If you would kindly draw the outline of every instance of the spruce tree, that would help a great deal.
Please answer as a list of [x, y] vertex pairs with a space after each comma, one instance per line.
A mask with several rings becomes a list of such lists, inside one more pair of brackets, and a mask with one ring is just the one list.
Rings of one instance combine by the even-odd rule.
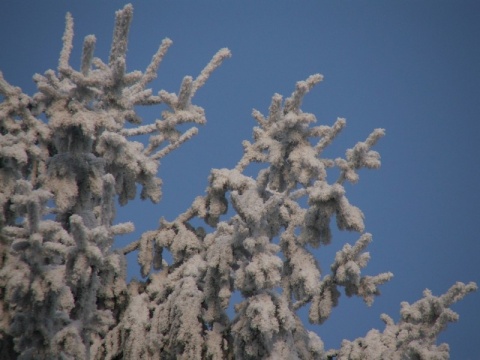
[[[346, 151], [345, 158], [324, 158], [323, 152], [347, 124], [341, 117], [331, 125], [314, 125], [316, 117], [301, 110], [303, 97], [323, 79], [319, 73], [297, 83], [289, 98], [274, 94], [267, 116], [254, 110], [253, 141], [243, 141], [244, 154], [233, 169], [212, 169], [205, 195], [194, 199], [191, 206], [171, 221], [162, 218], [158, 228], [147, 232], [123, 249], [113, 249], [114, 237], [134, 231], [133, 223], [115, 223], [115, 204], [125, 205], [136, 196], [137, 185], [141, 187], [141, 198], [158, 203], [162, 197], [159, 161], [197, 133], [196, 124], [205, 124], [204, 109], [192, 103], [193, 96], [231, 52], [222, 48], [196, 78], [185, 76], [176, 95], [162, 90], [155, 94], [148, 87], [172, 42], [165, 38], [145, 71], [126, 71], [127, 38], [134, 8], [129, 4], [116, 13], [116, 22], [108, 63], [94, 57], [95, 36], [86, 36], [79, 71], [69, 65], [73, 42], [73, 19], [68, 13], [58, 68], [33, 77], [39, 91], [30, 97], [0, 76], [0, 238], [0, 359], [449, 359], [448, 344], [436, 345], [437, 335], [459, 316], [448, 307], [476, 288], [476, 284], [455, 283], [444, 295], [436, 296], [426, 289], [422, 299], [413, 304], [401, 303], [401, 320], [397, 323], [384, 313], [385, 331], [372, 330], [363, 338], [342, 342], [340, 349], [326, 349], [319, 335], [306, 329], [296, 311], [307, 306], [311, 324], [323, 324], [340, 301], [341, 287], [347, 296], [359, 296], [369, 306], [380, 293], [379, 286], [393, 278], [390, 272], [369, 276], [361, 274], [371, 255], [365, 251], [373, 236], [365, 231], [363, 212], [348, 201], [344, 184], [358, 182], [360, 168], [379, 169], [381, 155], [372, 149], [386, 131], [376, 128], [367, 138]], [[358, 232], [358, 240], [338, 251], [327, 273], [321, 271], [313, 250], [331, 243], [330, 221], [334, 217], [339, 230]], [[137, 251], [143, 279], [126, 282], [126, 254]], [[145, 123], [137, 113], [138, 106], [167, 105], [159, 120]], [[234, 291], [242, 295], [232, 318], [227, 312]], [[261, 165], [255, 179], [244, 172], [253, 163]], [[335, 182], [327, 182], [327, 173], [334, 167], [339, 175]], [[147, 144], [132, 140], [141, 134], [149, 138]], [[162, 255], [165, 250], [173, 256], [168, 262]]]

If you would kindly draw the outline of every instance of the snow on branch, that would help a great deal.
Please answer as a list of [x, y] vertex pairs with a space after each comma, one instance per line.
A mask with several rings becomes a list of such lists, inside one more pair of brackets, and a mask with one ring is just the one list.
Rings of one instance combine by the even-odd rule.
[[297, 82], [295, 90], [290, 97], [285, 100], [284, 113], [287, 113], [291, 111], [294, 112], [299, 110], [304, 96], [318, 83], [323, 80], [323, 76], [319, 74], [314, 74], [316, 75], [312, 75], [304, 81]]
[[[367, 233], [361, 236], [354, 246], [347, 244], [336, 255], [335, 260], [331, 267], [332, 274], [325, 276], [319, 287], [319, 292], [312, 297], [312, 303], [309, 313], [309, 320], [313, 323], [321, 324], [327, 320], [330, 315], [333, 308], [337, 306], [340, 295], [337, 286], [341, 286], [345, 288], [345, 292], [348, 297], [355, 295], [362, 297], [366, 304], [370, 306], [374, 300], [374, 296], [381, 295], [378, 286], [390, 280], [393, 276], [391, 272], [384, 273], [374, 276], [362, 276], [361, 271], [367, 264], [370, 257], [369, 252], [361, 253], [371, 241], [371, 235]], [[300, 302], [294, 306], [297, 308], [304, 303]]]
[[89, 35], [85, 37], [84, 42], [82, 53], [81, 68], [81, 73], [86, 77], [87, 77], [92, 65], [93, 57], [96, 41], [96, 37], [93, 35]]
[[[365, 338], [342, 342], [340, 350], [326, 350], [319, 336], [305, 328], [296, 310], [309, 305], [309, 322], [319, 325], [326, 321], [339, 302], [343, 286], [346, 296], [360, 296], [369, 306], [380, 293], [379, 287], [394, 276], [388, 272], [372, 276], [361, 274], [371, 256], [365, 251], [373, 236], [365, 232], [364, 213], [349, 202], [343, 182], [357, 183], [359, 170], [380, 168], [380, 154], [372, 149], [386, 131], [376, 128], [367, 139], [346, 151], [345, 158], [323, 158], [323, 152], [346, 126], [346, 120], [338, 117], [331, 125], [315, 125], [317, 117], [300, 109], [305, 95], [324, 78], [318, 73], [298, 82], [289, 98], [274, 94], [266, 116], [256, 109], [251, 113], [257, 123], [251, 141], [243, 141], [244, 153], [234, 169], [212, 169], [204, 195], [196, 198], [190, 207], [171, 221], [161, 218], [159, 228], [147, 232], [122, 249], [113, 249], [114, 237], [134, 231], [132, 222], [115, 224], [115, 199], [123, 206], [136, 197], [137, 185], [142, 187], [140, 198], [160, 202], [162, 180], [158, 177], [159, 161], [198, 133], [197, 126], [206, 122], [204, 109], [192, 103], [193, 96], [230, 54], [229, 49], [220, 49], [197, 77], [184, 76], [176, 94], [162, 89], [155, 95], [149, 86], [173, 41], [164, 39], [144, 71], [127, 71], [127, 43], [134, 10], [130, 3], [116, 13], [116, 20], [108, 63], [94, 57], [96, 38], [91, 34], [84, 39], [79, 71], [69, 65], [73, 44], [73, 17], [67, 13], [58, 69], [33, 76], [39, 91], [31, 97], [8, 83], [0, 72], [0, 327], [0, 357], [55, 359], [309, 359], [359, 359], [448, 358], [448, 345], [435, 345], [437, 335], [459, 316], [448, 307], [477, 288], [475, 284], [458, 283], [438, 298], [426, 289], [424, 298], [413, 304], [403, 303], [398, 324], [384, 314], [385, 332], [371, 330]], [[354, 245], [346, 244], [336, 255], [329, 273], [322, 273], [316, 252], [333, 241], [331, 226], [333, 217], [339, 230], [356, 231], [360, 236]], [[143, 280], [126, 283], [126, 255], [136, 250]], [[157, 119], [144, 124], [135, 107], [164, 104], [166, 108]], [[263, 163], [255, 178], [246, 174], [248, 165]], [[327, 175], [334, 166], [341, 172], [337, 181], [330, 183]], [[235, 293], [241, 296], [233, 317], [228, 313]], [[131, 139], [142, 135], [146, 143]]]
[[[369, 303], [379, 294], [378, 287], [392, 276], [388, 273], [372, 277], [360, 276], [360, 269], [367, 265], [368, 254], [362, 253], [371, 238], [369, 234], [362, 235], [356, 245], [345, 247], [332, 267], [332, 274], [322, 278], [319, 267], [307, 244], [316, 246], [330, 243], [329, 219], [335, 215], [339, 229], [363, 232], [364, 228], [362, 211], [348, 203], [343, 186], [337, 183], [329, 185], [326, 180], [326, 171], [335, 161], [319, 157], [321, 152], [344, 126], [346, 121], [340, 119], [331, 127], [325, 126], [309, 127], [316, 120], [313, 115], [304, 113], [299, 109], [302, 96], [321, 80], [321, 76], [312, 76], [304, 82], [299, 82], [295, 91], [282, 108], [281, 95], [274, 95], [267, 119], [257, 111], [252, 114], [260, 126], [254, 129], [254, 143], [244, 142], [245, 154], [234, 170], [212, 169], [205, 197], [197, 198], [189, 210], [170, 223], [163, 220], [159, 229], [144, 235], [135, 246], [140, 248], [139, 260], [144, 277], [151, 270], [156, 255], [164, 248], [172, 253], [175, 262], [154, 275], [152, 279], [164, 279], [164, 286], [155, 281], [149, 287], [157, 299], [170, 285], [179, 274], [191, 266], [200, 269], [195, 274], [203, 279], [206, 314], [203, 321], [213, 325], [213, 329], [223, 329], [229, 324], [225, 317], [225, 311], [235, 289], [246, 299], [236, 306], [237, 316], [231, 325], [234, 351], [245, 357], [288, 357], [320, 358], [326, 354], [320, 339], [301, 331], [295, 310], [311, 301], [310, 320], [320, 324], [328, 318], [339, 297], [338, 286], [345, 286], [348, 296], [355, 294], [361, 296]], [[256, 180], [242, 173], [249, 162], [264, 161], [269, 167], [260, 171]], [[193, 227], [188, 223], [192, 217], [199, 217], [215, 229], [212, 234], [203, 235], [200, 227]], [[219, 218], [226, 213], [230, 204], [235, 214], [223, 222]], [[182, 86], [184, 93], [190, 92], [190, 81], [187, 77]], [[308, 195], [308, 208], [304, 209], [298, 201]], [[195, 260], [200, 254], [207, 262], [207, 269]], [[304, 347], [291, 348], [284, 345], [295, 341]], [[312, 146], [311, 137], [320, 137], [320, 145]], [[276, 288], [282, 288], [282, 296], [275, 295]], [[218, 353], [226, 350], [216, 344]], [[274, 243], [274, 238], [280, 238], [279, 246]], [[172, 95], [169, 101], [179, 101]], [[288, 326], [285, 321], [288, 317], [291, 321]]]
[[129, 30], [133, 15], [133, 7], [131, 4], [127, 4], [123, 9], [116, 12], [116, 18], [114, 31], [109, 60], [109, 64], [112, 68], [120, 59], [125, 59], [128, 41], [128, 36]]
[[401, 359], [405, 358], [412, 359], [450, 359], [448, 344], [435, 345], [438, 334], [446, 328], [449, 323], [458, 321], [458, 315], [448, 307], [461, 299], [469, 293], [477, 290], [477, 285], [473, 283], [465, 284], [457, 281], [445, 294], [436, 297], [428, 289], [424, 291], [423, 298], [411, 305], [405, 302], [401, 303], [400, 320], [396, 325], [392, 319], [384, 313], [381, 317], [386, 326], [382, 334], [377, 330], [370, 330], [364, 338], [359, 338], [353, 341], [344, 340], [339, 350], [334, 354], [336, 359], [341, 360], [356, 358]]
[[364, 167], [371, 169], [376, 169], [380, 167], [380, 156], [378, 152], [370, 150], [376, 143], [379, 139], [385, 135], [385, 129], [375, 129], [364, 142], [360, 142], [355, 145], [353, 149], [348, 149], [346, 153], [346, 160], [340, 158], [335, 160], [337, 166], [341, 169], [341, 173], [337, 182], [341, 184], [346, 180], [350, 181], [352, 183], [356, 183], [358, 180], [358, 174], [354, 171]]
[[[106, 160], [105, 169], [115, 177], [116, 189], [123, 205], [135, 196], [136, 188], [135, 183], [139, 183], [143, 186], [142, 197], [158, 202], [161, 196], [160, 186], [162, 182], [157, 177], [159, 160], [188, 140], [199, 131], [194, 127], [183, 132], [175, 128], [179, 125], [189, 122], [200, 124], [206, 123], [203, 109], [190, 103], [195, 92], [230, 53], [227, 49], [221, 49], [194, 82], [188, 75], [182, 83], [178, 96], [161, 90], [158, 96], [152, 95], [152, 90], [145, 88], [156, 76], [157, 69], [172, 42], [168, 38], [163, 41], [144, 73], [137, 71], [126, 73], [126, 59], [127, 39], [133, 12], [132, 6], [128, 5], [116, 12], [116, 22], [108, 65], [93, 57], [95, 36], [85, 37], [80, 73], [69, 66], [69, 59], [73, 43], [73, 18], [67, 14], [58, 76], [51, 70], [42, 75], [34, 76], [41, 93], [35, 94], [35, 100], [45, 111], [51, 129], [55, 135], [53, 141], [60, 152], [89, 152]], [[166, 103], [172, 110], [162, 112], [162, 120], [157, 120], [154, 124], [135, 126], [128, 129], [124, 128], [125, 120], [138, 125], [141, 121], [133, 106], [158, 104], [162, 102]], [[69, 202], [62, 202], [63, 210], [74, 205], [79, 193], [74, 191], [74, 185], [58, 189], [67, 194], [71, 194]], [[150, 135], [149, 144], [145, 149], [140, 143], [130, 142], [127, 137], [138, 135]], [[123, 168], [127, 165], [129, 171], [124, 176]], [[129, 155], [125, 164], [125, 153]]]
[[69, 68], [69, 63], [71, 52], [73, 48], [73, 41], [74, 31], [73, 29], [74, 25], [72, 16], [69, 12], [66, 15], [66, 24], [64, 34], [62, 38], [63, 42], [63, 46], [60, 54], [59, 65], [59, 69], [65, 70]]
[[[206, 122], [203, 109], [192, 104], [192, 97], [212, 73], [230, 54], [227, 49], [220, 50], [195, 81], [186, 76], [177, 95], [161, 90], [157, 96], [147, 86], [156, 76], [157, 70], [172, 42], [169, 38], [163, 41], [144, 72], [127, 72], [126, 54], [129, 30], [134, 8], [129, 5], [116, 12], [116, 21], [108, 63], [94, 57], [96, 39], [92, 34], [84, 38], [80, 70], [72, 69], [70, 62], [74, 37], [72, 16], [68, 13], [57, 72], [51, 70], [33, 76], [39, 91], [31, 98], [6, 82], [0, 73], [0, 145], [0, 174], [1, 238], [0, 257], [5, 263], [5, 269], [21, 268], [20, 273], [28, 277], [35, 267], [55, 264], [55, 279], [65, 284], [71, 298], [58, 297], [65, 310], [57, 302], [43, 304], [47, 313], [59, 312], [65, 327], [57, 330], [48, 325], [37, 324], [51, 328], [53, 332], [39, 341], [47, 347], [40, 352], [47, 358], [56, 358], [50, 351], [55, 351], [63, 357], [90, 358], [103, 349], [102, 338], [113, 324], [119, 322], [120, 308], [126, 304], [125, 261], [123, 252], [112, 251], [113, 236], [133, 231], [132, 223], [113, 225], [115, 196], [124, 204], [135, 197], [137, 183], [142, 186], [141, 197], [158, 202], [161, 196], [161, 180], [157, 177], [159, 160], [199, 132], [195, 127], [184, 131], [177, 129], [180, 124], [191, 123], [202, 124]], [[32, 331], [37, 331], [33, 308], [23, 307], [31, 298], [30, 293], [37, 299], [52, 296], [42, 281], [43, 270], [37, 273], [40, 280], [32, 282], [2, 272], [1, 288], [20, 286], [25, 290], [15, 292], [21, 298], [12, 300], [12, 313], [0, 324], [0, 335], [7, 334], [10, 339], [26, 340], [31, 332], [21, 333], [22, 324], [9, 331], [9, 319], [31, 318]], [[190, 230], [179, 223], [177, 238], [187, 242], [176, 241], [172, 249], [178, 262], [198, 251], [199, 239], [189, 236]], [[144, 126], [134, 107], [140, 105], [155, 105], [164, 102], [170, 108], [152, 123]], [[35, 347], [33, 343], [23, 343], [14, 350], [25, 355]], [[155, 244], [156, 254], [153, 258], [153, 267], [158, 268], [163, 264], [159, 255], [162, 247]], [[128, 138], [137, 135], [149, 135], [148, 146]], [[47, 211], [55, 213], [55, 221], [41, 220]], [[50, 211], [45, 204], [52, 194], [56, 207]], [[38, 119], [38, 115], [44, 115], [48, 122]], [[129, 129], [125, 129], [126, 122], [133, 124]], [[0, 307], [5, 303], [1, 292]]]
[[222, 48], [215, 54], [211, 60], [207, 65], [196, 78], [192, 85], [192, 95], [201, 87], [205, 84], [206, 80], [210, 77], [214, 70], [220, 66], [223, 62], [227, 58], [231, 57], [231, 53], [229, 49], [225, 48]]

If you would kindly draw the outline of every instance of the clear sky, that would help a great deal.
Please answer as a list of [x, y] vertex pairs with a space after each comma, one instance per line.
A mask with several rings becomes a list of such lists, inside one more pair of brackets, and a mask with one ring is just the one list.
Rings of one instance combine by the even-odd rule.
[[[479, 189], [480, 169], [480, 2], [451, 0], [293, 1], [135, 1], [127, 64], [129, 70], [144, 70], [164, 36], [171, 38], [174, 43], [159, 70], [159, 77], [152, 85], [153, 90], [177, 91], [184, 74], [196, 76], [218, 49], [228, 46], [233, 54], [196, 95], [194, 103], [204, 107], [208, 122], [199, 135], [163, 160], [159, 172], [164, 181], [162, 202], [155, 206], [138, 201], [118, 211], [118, 221], [133, 220], [137, 229], [136, 233], [117, 240], [121, 247], [146, 230], [156, 228], [160, 217], [171, 220], [190, 205], [195, 196], [203, 194], [211, 168], [233, 167], [241, 156], [243, 139], [251, 139], [251, 129], [255, 124], [250, 115], [253, 107], [266, 114], [272, 96], [275, 92], [289, 96], [296, 82], [319, 72], [326, 78], [306, 97], [303, 109], [316, 115], [319, 123], [331, 125], [338, 116], [347, 118], [347, 127], [325, 154], [332, 157], [344, 155], [345, 149], [366, 138], [373, 128], [384, 127], [388, 133], [375, 148], [382, 154], [382, 169], [375, 171], [362, 171], [358, 185], [347, 187], [347, 195], [351, 203], [361, 208], [366, 216], [366, 230], [374, 235], [369, 249], [372, 258], [365, 272], [371, 275], [391, 270], [396, 277], [382, 288], [382, 294], [369, 309], [360, 300], [343, 297], [326, 325], [314, 327], [329, 348], [338, 347], [343, 337], [353, 340], [373, 328], [384, 329], [379, 316], [384, 312], [398, 320], [401, 301], [414, 302], [426, 287], [439, 296], [457, 281], [480, 283], [480, 193]], [[72, 12], [75, 22], [73, 65], [78, 67], [84, 35], [97, 35], [96, 55], [107, 61], [114, 20], [114, 11], [126, 5], [124, 1], [43, 1], [0, 1], [0, 69], [7, 80], [31, 95], [35, 89], [31, 75], [57, 67], [66, 11]], [[460, 314], [460, 322], [449, 326], [440, 339], [451, 344], [451, 359], [480, 359], [480, 293], [474, 293], [452, 308]], [[357, 235], [336, 232], [332, 245], [317, 252], [323, 271], [328, 271], [335, 252], [347, 242], [356, 241]], [[151, 109], [143, 113], [146, 123], [159, 116], [160, 109]], [[129, 277], [139, 276], [134, 257], [130, 257]]]

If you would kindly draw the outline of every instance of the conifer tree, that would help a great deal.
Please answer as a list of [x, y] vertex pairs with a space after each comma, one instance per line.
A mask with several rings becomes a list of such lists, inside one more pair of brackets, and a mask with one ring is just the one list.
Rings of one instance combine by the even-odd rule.
[[[204, 109], [191, 103], [193, 96], [231, 52], [222, 48], [196, 78], [185, 76], [177, 94], [160, 91], [155, 95], [148, 87], [172, 42], [165, 38], [145, 71], [126, 71], [127, 38], [134, 8], [129, 4], [116, 13], [116, 21], [108, 63], [94, 57], [95, 36], [85, 37], [80, 70], [71, 68], [70, 57], [73, 45], [73, 19], [68, 13], [58, 69], [33, 76], [39, 92], [30, 97], [6, 81], [0, 73], [0, 241], [0, 359], [449, 359], [448, 344], [436, 345], [437, 335], [459, 316], [448, 307], [476, 288], [475, 284], [456, 283], [444, 295], [434, 296], [427, 289], [422, 299], [413, 304], [401, 303], [401, 320], [397, 323], [384, 313], [385, 331], [371, 330], [366, 336], [352, 341], [344, 340], [339, 349], [326, 349], [319, 335], [306, 329], [296, 311], [308, 306], [310, 323], [323, 324], [339, 302], [341, 287], [347, 296], [360, 296], [369, 306], [380, 293], [379, 286], [393, 278], [390, 272], [369, 276], [361, 274], [371, 255], [365, 251], [373, 236], [365, 231], [363, 212], [348, 201], [344, 184], [359, 181], [358, 170], [380, 168], [380, 154], [372, 149], [386, 132], [379, 128], [346, 152], [345, 158], [325, 159], [323, 151], [347, 124], [341, 117], [331, 125], [314, 126], [316, 116], [301, 111], [302, 98], [323, 79], [319, 73], [297, 83], [289, 98], [274, 94], [267, 116], [255, 110], [252, 115], [259, 125], [253, 129], [253, 142], [243, 141], [244, 154], [233, 169], [212, 169], [205, 195], [197, 197], [186, 211], [171, 221], [162, 218], [158, 227], [122, 249], [113, 249], [114, 237], [134, 231], [133, 223], [115, 223], [115, 202], [124, 205], [136, 197], [137, 184], [142, 187], [140, 198], [160, 202], [162, 180], [158, 177], [159, 161], [197, 133], [196, 126], [184, 131], [184, 124], [205, 124]], [[347, 244], [336, 255], [328, 273], [322, 272], [312, 250], [333, 241], [329, 222], [334, 217], [339, 230], [358, 232], [359, 238], [353, 245]], [[126, 254], [137, 251], [143, 279], [126, 283]], [[135, 107], [167, 105], [159, 120], [144, 123]], [[236, 305], [233, 319], [226, 313], [236, 290], [243, 298]], [[245, 174], [245, 169], [254, 162], [262, 165], [255, 179]], [[327, 171], [338, 168], [338, 180], [328, 183]], [[131, 140], [137, 135], [148, 135], [148, 144]], [[161, 256], [166, 249], [173, 256], [169, 263]]]

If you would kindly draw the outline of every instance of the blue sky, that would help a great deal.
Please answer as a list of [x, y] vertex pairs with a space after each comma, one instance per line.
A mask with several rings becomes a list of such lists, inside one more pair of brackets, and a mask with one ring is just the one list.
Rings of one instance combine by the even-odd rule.
[[[398, 320], [400, 301], [414, 302], [426, 287], [439, 296], [456, 281], [480, 283], [479, 185], [480, 103], [480, 3], [476, 1], [375, 1], [233, 1], [135, 1], [127, 64], [129, 70], [144, 70], [164, 36], [171, 38], [174, 43], [159, 70], [159, 78], [151, 85], [154, 90], [177, 91], [183, 75], [196, 76], [218, 49], [229, 46], [233, 54], [196, 95], [194, 103], [204, 107], [208, 122], [195, 138], [163, 160], [159, 171], [164, 183], [164, 200], [157, 206], [138, 201], [118, 211], [118, 221], [135, 221], [136, 233], [117, 240], [120, 247], [136, 238], [142, 231], [155, 228], [161, 215], [170, 220], [189, 206], [194, 197], [203, 194], [211, 168], [233, 167], [241, 156], [243, 139], [250, 139], [254, 122], [250, 115], [253, 107], [266, 114], [272, 96], [275, 92], [289, 96], [296, 82], [319, 72], [326, 78], [306, 97], [303, 109], [316, 115], [319, 123], [331, 125], [338, 116], [347, 118], [347, 126], [325, 154], [332, 157], [341, 156], [347, 148], [366, 138], [373, 128], [384, 127], [388, 133], [375, 148], [382, 154], [382, 169], [375, 171], [362, 171], [357, 185], [346, 188], [350, 202], [362, 209], [366, 217], [366, 230], [374, 235], [369, 249], [372, 258], [365, 273], [394, 272], [393, 280], [382, 287], [382, 294], [369, 309], [360, 300], [342, 297], [330, 320], [320, 327], [313, 327], [325, 341], [327, 348], [338, 347], [342, 337], [350, 339], [365, 335], [371, 328], [384, 328], [379, 316], [383, 311]], [[31, 95], [35, 89], [31, 75], [57, 67], [66, 11], [72, 12], [75, 22], [73, 64], [78, 67], [83, 37], [89, 34], [97, 35], [96, 56], [107, 60], [114, 21], [114, 11], [126, 4], [121, 1], [17, 1], [0, 2], [0, 69], [7, 80]], [[480, 339], [480, 293], [474, 293], [453, 307], [460, 315], [460, 322], [451, 325], [440, 339], [451, 344], [451, 359], [477, 359]], [[332, 245], [317, 252], [322, 269], [328, 270], [335, 252], [347, 242], [354, 242], [358, 236], [337, 232]], [[147, 122], [158, 117], [160, 110], [150, 109], [142, 113]], [[138, 276], [138, 268], [129, 266], [129, 276]]]

